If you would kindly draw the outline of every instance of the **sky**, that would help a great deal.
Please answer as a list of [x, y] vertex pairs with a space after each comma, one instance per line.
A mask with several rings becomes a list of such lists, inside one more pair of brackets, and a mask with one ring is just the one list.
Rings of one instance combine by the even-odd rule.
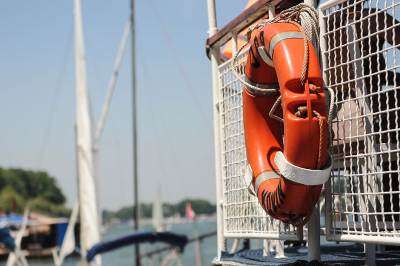
[[[215, 202], [215, 188], [211, 75], [210, 63], [205, 53], [205, 44], [208, 28], [206, 0], [178, 1], [142, 0], [136, 3], [137, 50], [138, 144], [139, 201], [152, 202], [159, 190], [164, 201], [176, 202], [187, 197], [199, 197]], [[47, 0], [28, 1], [16, 0], [3, 0], [0, 4], [0, 166], [5, 167], [20, 167], [33, 170], [45, 170], [55, 177], [67, 197], [69, 207], [77, 200], [77, 184], [74, 135], [75, 105], [74, 81], [72, 0], [55, 1]], [[124, 59], [100, 148], [98, 187], [100, 208], [114, 210], [133, 203], [131, 73], [130, 49], [128, 49]], [[97, 120], [101, 110], [117, 49], [125, 24], [129, 17], [129, 1], [82, 0], [83, 22], [87, 60], [87, 77], [93, 117]], [[217, 0], [218, 27], [223, 26], [244, 8], [246, 1]]]

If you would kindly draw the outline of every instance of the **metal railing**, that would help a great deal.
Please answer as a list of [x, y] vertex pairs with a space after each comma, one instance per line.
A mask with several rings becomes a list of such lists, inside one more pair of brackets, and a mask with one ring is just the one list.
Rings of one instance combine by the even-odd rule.
[[[400, 0], [335, 0], [323, 3], [320, 7], [321, 45], [321, 55], [325, 84], [335, 91], [335, 111], [332, 123], [332, 155], [334, 165], [331, 178], [325, 187], [327, 240], [338, 241], [354, 241], [368, 243], [400, 244], [400, 187], [399, 183], [400, 165], [400, 100], [400, 51]], [[256, 198], [248, 193], [243, 177], [247, 163], [243, 136], [242, 105], [241, 94], [243, 87], [233, 74], [230, 65], [230, 61], [222, 62], [220, 54], [221, 48], [230, 39], [235, 53], [237, 46], [237, 34], [265, 14], [281, 2], [263, 0], [256, 3], [256, 8], [248, 9], [219, 31], [210, 32], [210, 37], [207, 42], [207, 48], [212, 61], [214, 104], [214, 113], [218, 226], [218, 251], [226, 250], [226, 238], [296, 239], [302, 236], [302, 231], [282, 224], [266, 215], [258, 203]], [[243, 64], [246, 59], [246, 53], [239, 55], [238, 60]], [[319, 222], [317, 217], [313, 223]], [[312, 256], [318, 257], [318, 252]]]
[[332, 240], [370, 242], [392, 244], [400, 244], [400, 210], [399, 199], [400, 193], [399, 184], [400, 162], [400, 101], [399, 97], [400, 81], [400, 0], [375, 0], [359, 1], [329, 1], [320, 7], [321, 34], [324, 68], [324, 81], [335, 91], [335, 114], [332, 125], [333, 133], [333, 153], [334, 167], [326, 195], [327, 239]]
[[[258, 199], [249, 193], [244, 180], [244, 175], [247, 164], [244, 142], [242, 114], [242, 97], [243, 85], [235, 77], [230, 65], [232, 59], [225, 62], [221, 62], [221, 48], [230, 40], [233, 48], [233, 55], [238, 51], [237, 37], [240, 32], [267, 13], [273, 14], [275, 6], [281, 2], [280, 0], [260, 0], [237, 17], [219, 31], [215, 31], [215, 22], [210, 15], [210, 37], [207, 41], [207, 50], [212, 62], [212, 67], [214, 102], [214, 124], [215, 144], [217, 200], [218, 230], [218, 254], [226, 250], [226, 238], [253, 238], [287, 240], [297, 240], [302, 239], [302, 230], [282, 223], [268, 216], [258, 203]], [[247, 53], [242, 53], [238, 59], [240, 67], [244, 67]], [[213, 4], [214, 0], [209, 0], [209, 9]]]

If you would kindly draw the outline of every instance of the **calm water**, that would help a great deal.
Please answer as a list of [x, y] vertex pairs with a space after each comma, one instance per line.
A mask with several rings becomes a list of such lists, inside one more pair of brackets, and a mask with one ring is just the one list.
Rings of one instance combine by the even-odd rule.
[[[103, 255], [103, 265], [106, 266], [132, 266], [134, 261], [134, 249], [132, 245]], [[216, 255], [216, 237], [214, 236], [202, 241], [201, 248], [203, 265], [209, 265], [212, 260]], [[111, 225], [106, 231], [103, 237], [105, 239], [111, 239], [132, 232], [132, 227], [126, 224], [122, 224], [120, 225]], [[189, 238], [194, 236], [194, 225], [190, 223], [183, 223], [181, 224], [172, 225], [168, 230], [181, 234], [186, 234]], [[194, 250], [194, 245], [192, 244], [187, 245], [181, 259], [183, 265], [195, 265]], [[198, 222], [196, 226], [199, 233], [205, 233], [216, 230], [216, 222]], [[36, 261], [31, 260], [29, 265], [38, 266], [48, 266], [53, 265], [52, 260]], [[141, 252], [151, 251], [153, 249], [162, 246], [160, 245], [156, 246], [152, 245], [141, 245]], [[78, 261], [76, 258], [68, 258], [64, 266], [76, 266]], [[160, 258], [158, 257], [153, 258], [154, 265], [159, 265]], [[153, 265], [148, 259], [143, 265]], [[143, 228], [148, 231], [151, 227], [145, 228]]]

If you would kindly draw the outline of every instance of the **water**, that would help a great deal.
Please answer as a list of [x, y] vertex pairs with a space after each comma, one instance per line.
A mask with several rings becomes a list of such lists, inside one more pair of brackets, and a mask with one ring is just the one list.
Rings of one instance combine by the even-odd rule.
[[[134, 246], [129, 246], [124, 248], [104, 254], [102, 257], [104, 266], [112, 265], [115, 266], [132, 266], [134, 263]], [[174, 224], [167, 230], [174, 232], [187, 235], [189, 238], [194, 237], [195, 227], [200, 234], [216, 230], [216, 223], [213, 221], [203, 221], [196, 224], [188, 223]], [[210, 265], [210, 263], [216, 255], [216, 236], [213, 236], [202, 241], [201, 245], [202, 265]], [[127, 234], [132, 232], [132, 227], [127, 224], [120, 224], [118, 225], [111, 225], [105, 232], [103, 239], [106, 240]], [[194, 244], [190, 243], [186, 247], [181, 259], [183, 265], [195, 265]], [[54, 264], [50, 258], [45, 260], [30, 260], [29, 263], [33, 266], [49, 266]], [[141, 246], [141, 253], [150, 251], [154, 249], [162, 246], [162, 244], [155, 245], [145, 244]], [[78, 258], [68, 258], [64, 264], [66, 266], [74, 266], [78, 265]], [[159, 265], [160, 257], [154, 257], [153, 259], [154, 265]], [[143, 265], [153, 265], [149, 259], [143, 261]], [[150, 227], [146, 226], [145, 225], [144, 230], [150, 230]]]

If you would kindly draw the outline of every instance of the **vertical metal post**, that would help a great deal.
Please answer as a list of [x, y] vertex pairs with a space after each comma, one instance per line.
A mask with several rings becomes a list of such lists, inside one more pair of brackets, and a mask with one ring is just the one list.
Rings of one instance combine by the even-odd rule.
[[271, 244], [271, 240], [265, 239], [263, 241], [263, 256], [270, 256], [271, 254], [270, 250]]
[[[130, 16], [131, 24], [131, 49], [132, 71], [132, 130], [133, 140], [132, 138], [133, 156], [133, 164], [132, 162], [133, 170], [134, 196], [134, 212], [133, 216], [134, 222], [134, 230], [137, 231], [139, 230], [139, 207], [138, 182], [138, 178], [137, 149], [138, 151], [137, 142], [137, 110], [136, 85], [136, 51], [135, 18], [135, 0], [131, 0], [131, 6], [130, 4], [131, 12]], [[140, 251], [139, 244], [135, 244], [135, 256], [136, 266], [141, 266], [140, 255]]]
[[[219, 47], [211, 47], [210, 55], [211, 57], [212, 79], [213, 99], [214, 134], [215, 159], [216, 181], [216, 191], [217, 225], [217, 256], [219, 260], [222, 251], [226, 251], [225, 242], [223, 232], [223, 210], [222, 179], [221, 172], [222, 174], [221, 166], [220, 141], [219, 116], [219, 111], [218, 107], [219, 101], [219, 86], [218, 65]], [[209, 26], [208, 37], [213, 36], [217, 31], [216, 9], [215, 0], [207, 0], [208, 10], [208, 18]]]
[[208, 19], [209, 27], [208, 36], [210, 37], [214, 35], [217, 31], [217, 24], [216, 13], [216, 9], [215, 0], [207, 0], [208, 12]]
[[240, 47], [238, 47], [238, 34], [235, 32], [232, 33], [232, 39], [231, 37], [232, 43], [232, 55], [235, 56], [237, 54], [238, 50]]
[[275, 16], [276, 15], [275, 10], [275, 6], [271, 4], [268, 6], [268, 19], [273, 19]]
[[[353, 45], [353, 49], [349, 52], [351, 61], [355, 61], [356, 87], [357, 95], [363, 95], [364, 101], [357, 101], [357, 105], [358, 105], [362, 114], [366, 115], [365, 124], [366, 137], [364, 141], [367, 150], [372, 150], [376, 155], [376, 148], [375, 150], [374, 140], [371, 136], [373, 132], [373, 125], [372, 116], [371, 103], [365, 95], [363, 80], [359, 78], [363, 76], [363, 63], [355, 60], [357, 58], [361, 58], [361, 49], [356, 42]], [[361, 198], [360, 207], [360, 211], [363, 213], [376, 212], [376, 205], [368, 198], [368, 193], [379, 190], [373, 187], [377, 185], [375, 180], [368, 178], [368, 173], [374, 172], [373, 167], [378, 165], [376, 157], [372, 157], [371, 159], [365, 159], [365, 162], [360, 166], [362, 173], [366, 173], [362, 179], [360, 190], [367, 193], [366, 196]], [[376, 266], [376, 244], [370, 243], [364, 243], [364, 251], [366, 255], [366, 264], [370, 266]], [[366, 221], [361, 223], [366, 230], [377, 231], [376, 224], [377, 222], [375, 217], [371, 215], [367, 215]], [[349, 33], [349, 38], [353, 41], [358, 39], [356, 26], [353, 24]]]
[[[332, 203], [331, 184], [329, 179], [328, 182], [325, 183], [324, 188], [324, 195], [325, 203], [324, 201], [325, 209], [325, 218], [326, 234], [329, 235], [332, 230]], [[320, 35], [320, 48], [319, 55], [321, 63], [322, 69], [327, 69], [328, 65], [327, 59], [326, 58], [323, 53], [323, 52], [327, 50], [327, 43], [323, 35], [327, 32], [326, 27], [324, 19], [324, 15], [320, 8], [319, 11], [319, 15]], [[327, 78], [327, 75], [325, 71], [323, 71], [323, 76], [324, 84], [325, 88], [326, 86], [325, 82]]]
[[288, 258], [285, 255], [284, 245], [284, 241], [282, 240], [275, 240], [275, 244], [276, 252], [275, 258]]
[[[320, 221], [319, 204], [314, 208], [313, 213], [308, 223], [308, 259], [309, 261], [316, 260], [320, 261]], [[317, 3], [316, 4], [316, 0], [306, 0], [303, 2], [309, 5], [309, 6], [316, 7]]]
[[308, 223], [308, 260], [311, 261], [315, 260], [319, 261], [320, 259], [320, 219], [319, 206], [313, 208], [314, 209], [313, 213]]

